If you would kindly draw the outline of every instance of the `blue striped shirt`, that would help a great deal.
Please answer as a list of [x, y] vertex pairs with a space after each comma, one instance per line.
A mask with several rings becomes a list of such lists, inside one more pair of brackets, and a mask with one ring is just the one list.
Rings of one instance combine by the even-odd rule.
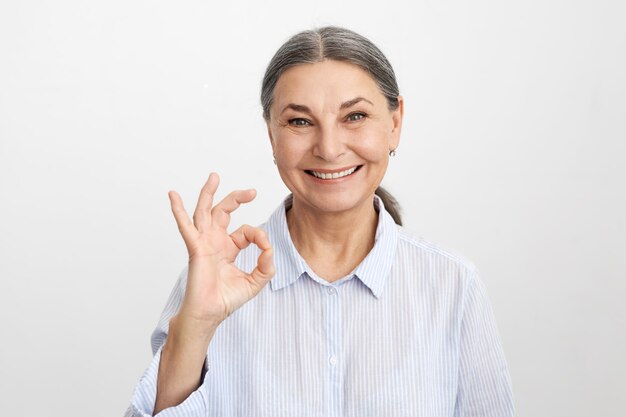
[[[283, 203], [262, 227], [267, 231], [275, 253], [276, 275], [258, 295], [233, 313], [218, 327], [208, 349], [203, 384], [181, 404], [161, 411], [158, 416], [230, 417], [257, 416], [306, 416], [351, 417], [384, 416], [458, 417], [463, 416], [497, 417], [512, 416], [514, 408], [509, 374], [486, 289], [470, 262], [409, 233], [395, 223], [376, 196], [375, 204], [379, 212], [374, 248], [352, 273], [331, 284], [315, 274], [296, 250], [288, 231]], [[179, 310], [186, 284], [186, 270], [183, 270], [152, 336], [153, 359], [136, 388], [126, 416], [151, 416], [154, 406], [161, 348], [167, 336], [169, 319]], [[253, 270], [260, 250], [252, 244], [238, 255], [235, 263], [243, 270]]]

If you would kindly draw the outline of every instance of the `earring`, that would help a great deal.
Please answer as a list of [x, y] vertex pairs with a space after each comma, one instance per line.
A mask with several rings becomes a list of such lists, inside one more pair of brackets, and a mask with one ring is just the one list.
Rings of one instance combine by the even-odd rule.
[[393, 150], [391, 150], [389, 151], [389, 155], [390, 157], [394, 157], [396, 154], [396, 152], [394, 148]]

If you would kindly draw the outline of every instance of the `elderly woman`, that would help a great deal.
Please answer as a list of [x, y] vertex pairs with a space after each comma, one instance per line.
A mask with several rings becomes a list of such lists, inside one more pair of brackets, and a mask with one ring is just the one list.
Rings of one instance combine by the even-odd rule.
[[255, 198], [255, 190], [233, 191], [217, 204], [213, 201], [220, 178], [213, 172], [201, 190], [192, 221], [186, 213], [178, 193], [169, 193], [173, 213], [189, 254], [189, 262], [173, 290], [152, 339], [154, 358], [136, 389], [127, 416], [425, 416], [512, 416], [513, 404], [508, 372], [486, 290], [471, 263], [411, 234], [402, 227], [394, 200], [379, 186], [400, 139], [404, 105], [390, 64], [375, 44], [351, 31], [332, 26], [293, 35], [274, 55], [263, 78], [261, 102], [277, 170], [291, 193], [261, 228], [244, 225], [229, 235], [230, 213]]

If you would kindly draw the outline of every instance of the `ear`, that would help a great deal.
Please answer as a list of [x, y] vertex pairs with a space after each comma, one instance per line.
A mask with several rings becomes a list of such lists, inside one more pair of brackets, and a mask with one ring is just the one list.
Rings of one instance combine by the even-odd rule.
[[399, 143], [403, 117], [404, 109], [404, 102], [403, 97], [399, 95], [398, 98], [398, 107], [392, 113], [392, 127], [390, 141], [390, 151], [394, 150], [398, 147]]
[[274, 147], [275, 145], [270, 125], [270, 121], [268, 120], [266, 120], [266, 125], [268, 134], [268, 138], [269, 138], [273, 153], [274, 153]]

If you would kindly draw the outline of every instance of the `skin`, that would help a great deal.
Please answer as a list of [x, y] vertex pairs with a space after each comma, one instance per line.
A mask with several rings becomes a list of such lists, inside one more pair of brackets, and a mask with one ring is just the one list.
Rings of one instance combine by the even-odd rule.
[[[361, 69], [351, 64], [328, 60], [319, 63], [295, 66], [283, 73], [277, 83], [267, 128], [280, 176], [294, 195], [293, 205], [286, 215], [292, 239], [300, 253], [317, 274], [331, 282], [347, 274], [363, 260], [374, 244], [377, 216], [373, 206], [374, 193], [386, 171], [390, 151], [398, 147], [403, 111], [403, 99], [399, 97], [399, 109], [389, 112], [386, 100], [371, 77]], [[172, 211], [189, 255], [189, 267], [185, 295], [178, 313], [170, 320], [169, 333], [161, 354], [154, 414], [183, 402], [200, 384], [202, 368], [208, 347], [217, 327], [235, 310], [258, 294], [274, 275], [273, 250], [265, 231], [245, 224], [231, 234], [227, 232], [231, 213], [242, 204], [252, 201], [256, 194], [255, 190], [234, 190], [216, 205], [213, 201], [219, 182], [219, 176], [212, 172], [202, 189], [192, 219], [188, 216], [178, 193], [170, 190], [169, 195]], [[261, 249], [256, 268], [249, 273], [239, 270], [234, 264], [237, 253], [251, 244], [257, 245]], [[311, 170], [327, 173], [342, 171], [356, 166], [360, 169], [342, 179], [320, 180], [309, 174]]]
[[[374, 192], [380, 184], [387, 168], [390, 150], [398, 148], [403, 112], [403, 99], [399, 96], [399, 108], [394, 111], [389, 111], [386, 99], [370, 75], [355, 65], [339, 61], [327, 60], [322, 62], [292, 67], [282, 74], [274, 90], [274, 98], [267, 127], [279, 174], [294, 196], [293, 207], [287, 214], [289, 229], [296, 248], [316, 273], [331, 282], [349, 274], [361, 261], [373, 247], [377, 218], [373, 205]], [[335, 172], [359, 166], [352, 175], [336, 180], [321, 180], [311, 175], [308, 171]]]

